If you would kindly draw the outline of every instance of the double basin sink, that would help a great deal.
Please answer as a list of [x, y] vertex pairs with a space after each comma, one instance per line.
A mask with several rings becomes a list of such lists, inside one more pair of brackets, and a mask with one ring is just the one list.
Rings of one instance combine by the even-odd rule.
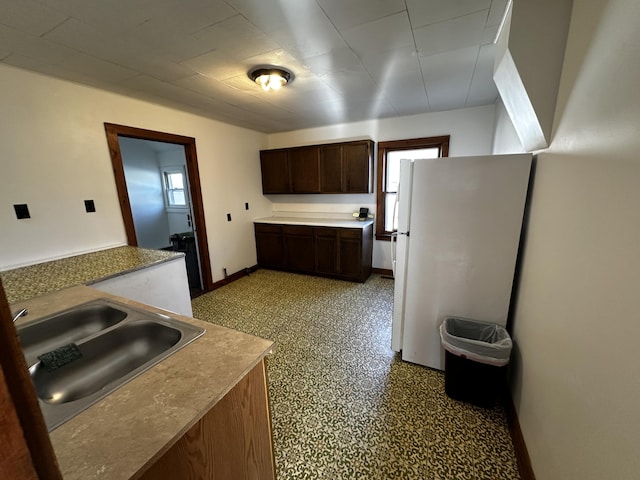
[[[17, 326], [17, 330], [30, 373], [48, 429], [51, 431], [203, 334], [205, 330], [167, 316], [140, 309], [108, 299], [99, 299]], [[59, 364], [46, 364], [45, 358], [54, 358], [50, 352], [68, 352], [71, 347], [73, 354]]]

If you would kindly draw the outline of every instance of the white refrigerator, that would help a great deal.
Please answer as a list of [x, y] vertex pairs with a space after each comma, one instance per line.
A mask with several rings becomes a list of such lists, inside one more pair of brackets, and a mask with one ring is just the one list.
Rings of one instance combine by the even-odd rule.
[[417, 160], [401, 160], [400, 181], [397, 197], [398, 229], [391, 242], [395, 282], [392, 333], [392, 350], [402, 353], [403, 360], [437, 369], [444, 369], [444, 352], [440, 345], [439, 327], [446, 317], [459, 317], [506, 325], [517, 258], [532, 159], [530, 154], [441, 158]]

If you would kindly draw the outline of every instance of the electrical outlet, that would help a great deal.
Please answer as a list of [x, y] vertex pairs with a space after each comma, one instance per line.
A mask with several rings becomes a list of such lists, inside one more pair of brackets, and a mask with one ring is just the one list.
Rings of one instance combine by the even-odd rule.
[[245, 210], [249, 210], [249, 204], [247, 201], [245, 204]]
[[30, 218], [30, 214], [29, 212], [28, 205], [26, 204], [14, 204], [14, 208], [16, 215], [17, 219], [26, 219]]
[[96, 210], [94, 200], [86, 200], [84, 201], [85, 207], [85, 209], [87, 213], [92, 213], [96, 212]]
[[227, 215], [227, 221], [230, 222], [232, 221], [231, 215], [229, 212]]
[[225, 278], [228, 276], [227, 271], [227, 269], [225, 268], [223, 268], [223, 273]]

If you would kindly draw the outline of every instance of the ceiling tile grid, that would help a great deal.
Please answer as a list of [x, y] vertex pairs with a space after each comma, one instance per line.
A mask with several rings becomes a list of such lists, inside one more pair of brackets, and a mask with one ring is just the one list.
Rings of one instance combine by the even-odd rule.
[[[399, 116], [495, 103], [498, 94], [492, 79], [494, 40], [508, 0], [109, 0], [0, 0], [0, 62], [21, 68], [170, 106], [267, 133], [336, 123]], [[278, 92], [265, 92], [248, 78], [247, 72], [257, 65], [279, 65], [293, 72], [293, 81]]]

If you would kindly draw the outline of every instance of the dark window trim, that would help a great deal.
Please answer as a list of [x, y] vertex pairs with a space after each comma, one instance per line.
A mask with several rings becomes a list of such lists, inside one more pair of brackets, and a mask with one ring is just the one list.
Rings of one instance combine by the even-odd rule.
[[392, 232], [384, 230], [385, 204], [384, 178], [386, 177], [386, 156], [389, 151], [412, 150], [417, 149], [438, 147], [440, 150], [440, 157], [447, 157], [449, 153], [450, 134], [445, 136], [429, 137], [423, 138], [378, 142], [377, 175], [377, 189], [376, 240], [390, 241]]

